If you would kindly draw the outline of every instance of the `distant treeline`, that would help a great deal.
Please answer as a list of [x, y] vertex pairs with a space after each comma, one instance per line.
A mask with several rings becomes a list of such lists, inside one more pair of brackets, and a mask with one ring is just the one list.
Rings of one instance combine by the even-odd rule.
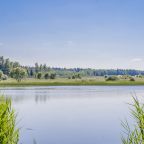
[[104, 76], [108, 75], [106, 76], [115, 75], [129, 75], [133, 76], [138, 75], [144, 75], [144, 71], [137, 70], [133, 70], [129, 69], [130, 70], [120, 69], [116, 69], [118, 70], [112, 69], [93, 69], [87, 68], [89, 69], [74, 68], [70, 69], [60, 68], [53, 68], [53, 69], [57, 74], [61, 76], [70, 74], [74, 73], [78, 73], [82, 75], [83, 76]]
[[18, 62], [13, 62], [8, 59], [4, 59], [4, 58], [2, 55], [0, 58], [0, 69], [5, 75], [9, 76], [12, 69], [17, 67], [21, 67], [26, 69], [29, 78], [30, 77], [35, 77], [36, 74], [41, 73], [45, 74], [47, 73], [56, 74], [57, 77], [68, 77], [72, 76], [76, 74], [78, 74], [82, 76], [95, 76], [118, 75], [129, 75], [133, 76], [138, 75], [144, 75], [144, 71], [140, 70], [124, 69], [93, 69], [89, 68], [85, 69], [81, 68], [56, 68], [50, 67], [45, 64], [41, 64], [35, 63], [35, 66], [23, 66]]

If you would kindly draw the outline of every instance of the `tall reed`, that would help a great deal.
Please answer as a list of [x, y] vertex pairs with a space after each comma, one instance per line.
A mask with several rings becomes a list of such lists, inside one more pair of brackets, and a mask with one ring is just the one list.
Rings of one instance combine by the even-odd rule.
[[2, 96], [0, 98], [0, 144], [18, 144], [19, 138], [19, 129], [16, 128], [16, 115], [14, 110], [11, 105], [11, 100], [9, 99], [7, 99]]
[[123, 136], [122, 137], [122, 143], [125, 144], [144, 144], [144, 104], [141, 104], [137, 98], [133, 97], [133, 101], [134, 101], [132, 105], [131, 113], [134, 119], [134, 123], [135, 122], [132, 127], [134, 128], [131, 129], [127, 121], [126, 122], [122, 122], [122, 126], [123, 126], [125, 130], [125, 134], [127, 135]]

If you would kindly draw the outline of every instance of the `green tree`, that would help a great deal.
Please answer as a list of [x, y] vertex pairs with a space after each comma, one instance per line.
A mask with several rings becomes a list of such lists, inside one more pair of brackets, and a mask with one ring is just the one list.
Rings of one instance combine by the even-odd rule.
[[30, 69], [30, 75], [29, 73], [30, 77], [34, 77], [35, 73], [34, 73], [33, 69]]
[[45, 79], [49, 79], [50, 76], [49, 73], [46, 73], [44, 76]]
[[16, 79], [19, 83], [21, 80], [27, 76], [27, 73], [26, 69], [19, 67], [15, 68], [13, 68], [10, 74], [12, 78]]
[[43, 66], [43, 71], [46, 72], [47, 71], [47, 67], [45, 63]]
[[12, 64], [12, 68], [15, 68], [20, 67], [20, 64], [17, 62], [13, 62]]
[[81, 79], [81, 75], [79, 73], [75, 75], [76, 78]]
[[0, 58], [0, 69], [3, 69], [4, 63], [4, 57], [2, 55]]
[[40, 72], [38, 72], [37, 77], [37, 79], [41, 79], [42, 77], [42, 73]]
[[0, 80], [1, 80], [3, 76], [3, 72], [1, 70], [0, 72]]
[[35, 72], [38, 73], [39, 71], [39, 67], [38, 63], [35, 63]]
[[6, 59], [4, 65], [3, 72], [4, 74], [9, 75], [11, 67], [10, 64], [10, 60], [8, 59]]
[[55, 79], [56, 78], [56, 74], [55, 73], [51, 73], [50, 75], [50, 79]]
[[81, 75], [78, 73], [79, 74], [74, 74], [72, 75], [72, 79], [81, 79]]
[[72, 79], [75, 79], [76, 78], [74, 74], [72, 77]]
[[41, 73], [43, 70], [43, 65], [41, 63], [39, 67], [40, 71]]

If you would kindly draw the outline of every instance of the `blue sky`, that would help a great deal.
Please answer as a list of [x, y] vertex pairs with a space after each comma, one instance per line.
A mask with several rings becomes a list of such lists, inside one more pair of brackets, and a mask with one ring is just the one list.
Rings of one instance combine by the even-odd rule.
[[45, 63], [50, 66], [67, 67], [80, 67], [87, 68], [85, 67], [96, 68], [127, 68], [144, 69], [144, 0], [0, 0], [0, 55], [19, 61], [25, 65], [32, 65], [36, 62]]

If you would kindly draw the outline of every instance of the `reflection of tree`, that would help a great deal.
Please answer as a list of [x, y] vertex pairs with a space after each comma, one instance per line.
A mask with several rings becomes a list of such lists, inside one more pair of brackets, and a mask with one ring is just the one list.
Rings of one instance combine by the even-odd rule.
[[5, 95], [7, 96], [5, 97], [11, 98], [13, 102], [14, 103], [16, 104], [21, 103], [25, 101], [33, 101], [37, 103], [40, 102], [45, 102], [49, 99], [50, 95], [49, 97], [49, 91], [48, 89], [36, 88], [31, 89], [29, 88], [25, 88], [21, 89], [4, 89], [0, 91], [0, 93], [4, 94]]
[[48, 91], [35, 91], [35, 101], [36, 103], [41, 102], [45, 102], [51, 97], [48, 95]]
[[[107, 96], [110, 95], [114, 93], [112, 92], [117, 92], [117, 89], [104, 89], [96, 88], [98, 89], [91, 87], [92, 88], [86, 87], [88, 88], [82, 87], [53, 87], [55, 88], [47, 87], [27, 87], [25, 88], [12, 88], [0, 89], [0, 93], [1, 93], [8, 96], [8, 97], [12, 98], [13, 102], [16, 104], [30, 102], [38, 103], [45, 102], [50, 99], [74, 99], [89, 98], [87, 99], [93, 98], [104, 97], [106, 96], [105, 94], [107, 91]], [[119, 89], [120, 91], [120, 95], [121, 93], [121, 89]]]
[[8, 98], [12, 98], [13, 103], [19, 103], [25, 100], [23, 99], [26, 99], [25, 96], [20, 94], [21, 95], [9, 95], [5, 96]]
[[25, 97], [25, 96], [20, 95], [18, 96], [12, 97], [12, 100], [16, 103], [18, 103], [24, 101]]

